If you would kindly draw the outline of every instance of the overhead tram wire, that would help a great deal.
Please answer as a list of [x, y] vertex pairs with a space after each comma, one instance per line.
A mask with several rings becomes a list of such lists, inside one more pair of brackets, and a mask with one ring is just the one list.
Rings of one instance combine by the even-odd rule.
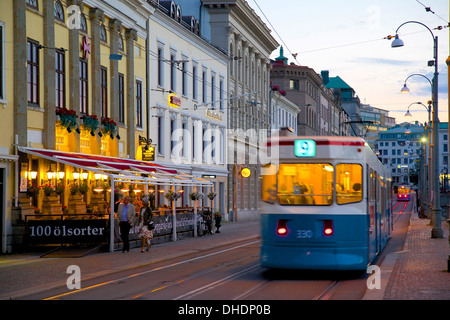
[[273, 30], [277, 35], [282, 43], [283, 43], [284, 47], [283, 48], [287, 49], [296, 62], [300, 65], [299, 61], [297, 59], [295, 53], [294, 55], [281, 37], [278, 33], [275, 28], [271, 23], [270, 21], [265, 14], [256, 1], [257, 0], [254, 0], [254, 2], [260, 11]]

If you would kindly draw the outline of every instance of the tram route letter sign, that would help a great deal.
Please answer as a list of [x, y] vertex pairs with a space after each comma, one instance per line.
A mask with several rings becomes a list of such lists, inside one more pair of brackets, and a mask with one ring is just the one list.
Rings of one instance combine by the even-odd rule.
[[294, 155], [298, 157], [315, 157], [316, 155], [316, 144], [314, 140], [306, 139], [296, 139], [294, 143]]

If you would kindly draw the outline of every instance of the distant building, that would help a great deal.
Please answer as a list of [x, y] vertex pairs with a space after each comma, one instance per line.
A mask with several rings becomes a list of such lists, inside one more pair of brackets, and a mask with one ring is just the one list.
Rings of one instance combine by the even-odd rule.
[[376, 141], [380, 132], [386, 131], [387, 129], [392, 128], [395, 124], [395, 118], [388, 116], [389, 111], [373, 107], [367, 104], [361, 104], [360, 114], [363, 127], [363, 137], [372, 148], [373, 150], [375, 147]]
[[272, 67], [270, 75], [273, 86], [281, 91], [286, 92], [286, 98], [298, 105], [299, 109], [297, 119], [296, 130], [299, 135], [349, 135], [349, 128], [342, 124], [351, 121], [341, 106], [340, 97], [340, 93], [326, 87], [320, 75], [316, 73], [313, 69], [306, 66], [300, 66], [293, 63], [288, 65], [288, 59], [284, 56], [283, 47], [280, 47], [280, 55], [276, 59], [271, 61]]
[[[414, 177], [421, 168], [419, 164], [422, 146], [424, 148], [423, 153], [429, 162], [428, 143], [429, 139], [427, 130], [428, 126], [425, 126], [417, 122], [411, 123], [406, 122], [395, 126], [385, 131], [379, 133], [379, 137], [375, 145], [375, 150], [383, 164], [392, 170], [393, 181], [393, 185], [412, 184], [417, 184], [417, 177]], [[449, 169], [448, 160], [448, 122], [439, 123], [439, 164], [440, 186], [448, 189]]]
[[363, 126], [361, 122], [362, 120], [360, 115], [360, 111], [361, 105], [359, 97], [355, 93], [354, 89], [350, 86], [342, 79], [338, 76], [334, 77], [329, 77], [329, 71], [328, 70], [320, 72], [325, 86], [327, 88], [333, 89], [335, 93], [339, 98], [339, 101], [342, 107], [349, 116], [350, 120], [340, 124], [341, 126], [350, 125], [351, 135], [363, 137]]
[[379, 137], [375, 146], [381, 162], [386, 166], [392, 170], [393, 186], [406, 184], [407, 185], [417, 183], [411, 180], [411, 174], [415, 173], [416, 169], [415, 163], [419, 160], [423, 143], [421, 139], [426, 137], [425, 127], [417, 122], [413, 124], [409, 123], [403, 123], [395, 126], [385, 131], [379, 133]]

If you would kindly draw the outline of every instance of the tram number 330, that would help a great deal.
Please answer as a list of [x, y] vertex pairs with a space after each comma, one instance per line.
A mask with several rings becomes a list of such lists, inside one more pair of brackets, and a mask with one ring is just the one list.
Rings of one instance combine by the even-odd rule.
[[312, 230], [297, 230], [297, 238], [305, 239], [306, 238], [312, 238], [313, 234]]

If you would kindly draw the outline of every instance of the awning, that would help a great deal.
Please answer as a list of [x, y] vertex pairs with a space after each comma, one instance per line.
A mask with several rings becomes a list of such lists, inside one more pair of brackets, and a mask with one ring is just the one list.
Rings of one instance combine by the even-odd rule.
[[[174, 169], [170, 169], [158, 164], [137, 160], [76, 153], [19, 146], [19, 151], [38, 156], [48, 160], [63, 163], [84, 170], [107, 175], [111, 178], [111, 185], [113, 189], [115, 184], [121, 182], [146, 184], [146, 190], [149, 185], [165, 185], [173, 187], [178, 186], [213, 186], [212, 182], [180, 172]], [[111, 211], [110, 218], [111, 226], [114, 226], [114, 191], [111, 194]], [[114, 238], [114, 228], [110, 227], [110, 251], [113, 252]], [[176, 223], [173, 224], [174, 239], [176, 240]], [[196, 226], [196, 201], [194, 201], [195, 212], [194, 217]], [[175, 209], [173, 213], [175, 218]]]

